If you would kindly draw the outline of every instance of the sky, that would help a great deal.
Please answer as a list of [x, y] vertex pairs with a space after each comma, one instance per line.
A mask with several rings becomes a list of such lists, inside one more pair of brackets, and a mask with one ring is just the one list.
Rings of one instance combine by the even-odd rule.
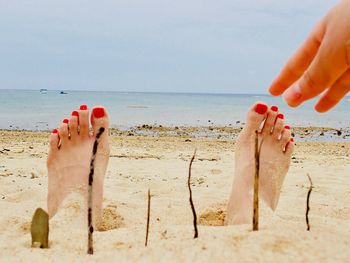
[[97, 1], [79, 0], [62, 0], [58, 1], [36, 0], [25, 1], [13, 0], [0, 0], [0, 89], [14, 89], [99, 90], [161, 92], [246, 93], [262, 94], [267, 93], [267, 88], [288, 58], [303, 41], [317, 21], [321, 19], [337, 1], [333, 0], [214, 0], [101, 0]]

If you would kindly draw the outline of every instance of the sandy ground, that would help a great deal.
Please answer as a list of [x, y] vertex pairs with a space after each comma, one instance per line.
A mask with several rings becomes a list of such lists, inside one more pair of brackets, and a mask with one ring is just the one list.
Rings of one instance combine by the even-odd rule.
[[[176, 137], [111, 136], [111, 158], [105, 181], [104, 220], [102, 232], [95, 232], [95, 252], [93, 256], [86, 255], [87, 245], [87, 225], [81, 198], [75, 195], [68, 197], [61, 210], [50, 222], [50, 249], [31, 249], [30, 222], [36, 207], [43, 207], [46, 211], [47, 178], [45, 165], [48, 145], [48, 133], [32, 132], [0, 131], [0, 262], [200, 262], [350, 262], [350, 143], [318, 142], [307, 142], [297, 143], [290, 171], [283, 187], [279, 205], [275, 213], [261, 207], [260, 232], [251, 232], [251, 225], [224, 226], [227, 198], [230, 192], [234, 166], [233, 156], [235, 149], [234, 141], [215, 139], [189, 139]], [[199, 220], [199, 239], [193, 240], [192, 215], [188, 200], [187, 178], [189, 161], [195, 148], [198, 154], [193, 166], [193, 197]], [[307, 172], [312, 178], [314, 183], [310, 210], [311, 232], [306, 231], [305, 214], [308, 185]], [[144, 248], [148, 187], [152, 193], [150, 235], [148, 248]]]

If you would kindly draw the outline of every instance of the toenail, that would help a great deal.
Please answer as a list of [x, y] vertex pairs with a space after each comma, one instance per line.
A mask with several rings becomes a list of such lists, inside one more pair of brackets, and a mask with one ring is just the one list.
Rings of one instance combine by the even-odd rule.
[[275, 112], [279, 111], [278, 110], [278, 107], [276, 106], [271, 106], [271, 110]]
[[93, 111], [93, 116], [96, 118], [101, 118], [105, 116], [105, 113], [104, 108], [94, 108]]
[[255, 112], [260, 113], [258, 114], [262, 114], [266, 113], [267, 109], [268, 109], [267, 105], [259, 103], [260, 104], [257, 104], [255, 108]]
[[80, 106], [80, 110], [87, 110], [88, 109], [87, 105], [84, 104]]
[[68, 124], [69, 122], [69, 120], [68, 119], [64, 119], [63, 122], [63, 123]]
[[290, 142], [294, 142], [294, 139], [292, 138], [291, 137]]
[[58, 134], [58, 130], [57, 129], [53, 129], [52, 132], [54, 134]]
[[77, 111], [74, 111], [70, 114], [73, 116], [77, 116], [78, 118], [78, 114], [79, 115]]
[[282, 114], [278, 114], [277, 117], [281, 119], [284, 119], [284, 115]]
[[287, 125], [283, 128], [290, 130], [290, 126]]

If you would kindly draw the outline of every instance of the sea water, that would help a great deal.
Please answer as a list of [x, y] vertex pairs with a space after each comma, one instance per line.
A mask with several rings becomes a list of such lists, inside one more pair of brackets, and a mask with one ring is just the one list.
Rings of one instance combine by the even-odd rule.
[[310, 101], [295, 109], [290, 108], [282, 101], [281, 97], [274, 97], [267, 95], [241, 94], [203, 94], [181, 93], [153, 93], [131, 92], [83, 91], [66, 91], [67, 94], [62, 94], [58, 91], [49, 91], [45, 92], [24, 90], [0, 90], [0, 129], [48, 130], [57, 127], [62, 120], [70, 116], [71, 111], [78, 109], [81, 104], [86, 104], [90, 107], [97, 105], [104, 105], [108, 110], [111, 120], [111, 127], [124, 129], [143, 124], [170, 126], [208, 126], [213, 125], [222, 126], [233, 125], [244, 122], [247, 111], [255, 101], [263, 101], [271, 105], [277, 105], [286, 117], [286, 123], [293, 127], [307, 127], [312, 126], [350, 129], [350, 98], [346, 97], [340, 104], [328, 113], [317, 113], [313, 108], [315, 100]]

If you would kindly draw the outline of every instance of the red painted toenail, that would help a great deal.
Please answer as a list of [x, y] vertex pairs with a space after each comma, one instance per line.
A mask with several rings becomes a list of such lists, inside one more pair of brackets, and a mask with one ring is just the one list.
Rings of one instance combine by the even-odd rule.
[[63, 122], [63, 123], [68, 124], [69, 122], [69, 120], [68, 119], [64, 119]]
[[294, 142], [294, 139], [292, 138], [289, 140], [292, 142]]
[[286, 125], [284, 128], [289, 130], [290, 128], [290, 126]]
[[88, 109], [87, 105], [84, 104], [80, 106], [80, 110], [87, 110]]
[[257, 113], [262, 114], [266, 113], [267, 109], [268, 109], [267, 105], [263, 104], [260, 104], [260, 103], [256, 105], [255, 110]]
[[105, 113], [104, 108], [94, 108], [93, 111], [93, 116], [96, 118], [101, 118], [105, 116]]
[[77, 116], [78, 118], [79, 115], [77, 111], [74, 111], [70, 114], [73, 116]]
[[271, 110], [275, 112], [279, 111], [278, 110], [278, 107], [276, 106], [271, 106]]
[[58, 134], [58, 130], [57, 129], [53, 129], [52, 132], [54, 134]]
[[284, 119], [284, 115], [282, 114], [278, 114], [277, 117], [281, 119]]

